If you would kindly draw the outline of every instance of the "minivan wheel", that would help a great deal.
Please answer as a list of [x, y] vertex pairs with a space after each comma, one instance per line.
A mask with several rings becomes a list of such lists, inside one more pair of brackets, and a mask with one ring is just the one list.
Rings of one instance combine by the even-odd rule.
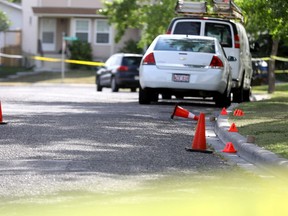
[[243, 90], [243, 101], [246, 102], [250, 102], [251, 90], [251, 88]]
[[119, 90], [119, 88], [116, 82], [116, 81], [115, 77], [112, 77], [111, 84], [111, 88], [112, 92], [118, 92]]
[[151, 96], [152, 95], [148, 93], [151, 93], [146, 89], [142, 89], [140, 86], [139, 91], [139, 97], [138, 101], [139, 99], [139, 104], [150, 104], [152, 100]]
[[233, 93], [233, 102], [239, 103], [243, 102], [243, 87], [241, 86], [240, 88], [235, 90]]

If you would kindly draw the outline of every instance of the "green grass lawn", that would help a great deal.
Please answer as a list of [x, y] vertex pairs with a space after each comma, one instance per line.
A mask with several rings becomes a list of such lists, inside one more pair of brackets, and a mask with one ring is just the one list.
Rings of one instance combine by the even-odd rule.
[[[240, 104], [236, 109], [241, 109], [244, 111], [245, 115], [241, 117], [233, 116], [233, 111], [229, 117], [229, 123], [235, 122], [240, 134], [244, 136], [249, 135], [255, 136], [257, 145], [275, 153], [281, 156], [281, 157], [288, 158], [288, 90], [288, 83], [282, 84], [277, 84], [275, 93], [271, 95], [271, 99], [267, 100], [260, 101]], [[258, 86], [253, 88], [252, 93], [264, 94], [267, 93], [268, 86]]]

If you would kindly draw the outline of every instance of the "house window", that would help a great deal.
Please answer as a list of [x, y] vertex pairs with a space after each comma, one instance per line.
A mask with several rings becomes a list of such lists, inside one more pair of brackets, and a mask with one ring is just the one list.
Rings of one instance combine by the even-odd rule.
[[80, 19], [82, 20], [75, 20], [75, 35], [80, 41], [84, 41], [89, 42], [89, 37], [90, 25], [89, 20], [84, 20]]
[[110, 27], [107, 20], [97, 20], [96, 23], [96, 41], [94, 41], [98, 44], [109, 44], [110, 42]]

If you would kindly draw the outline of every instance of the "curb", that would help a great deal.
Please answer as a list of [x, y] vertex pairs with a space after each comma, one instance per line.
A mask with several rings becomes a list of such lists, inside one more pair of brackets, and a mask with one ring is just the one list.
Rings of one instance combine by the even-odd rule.
[[228, 116], [232, 111], [238, 104], [234, 104], [227, 109], [228, 115], [218, 115], [216, 123], [214, 129], [216, 134], [223, 143], [232, 142], [235, 147], [237, 151], [237, 155], [247, 161], [259, 167], [271, 172], [275, 174], [283, 174], [284, 171], [287, 176], [288, 170], [288, 160], [278, 156], [274, 153], [264, 149], [252, 143], [247, 143], [247, 138], [238, 133], [232, 132], [228, 132], [230, 126], [228, 120]]

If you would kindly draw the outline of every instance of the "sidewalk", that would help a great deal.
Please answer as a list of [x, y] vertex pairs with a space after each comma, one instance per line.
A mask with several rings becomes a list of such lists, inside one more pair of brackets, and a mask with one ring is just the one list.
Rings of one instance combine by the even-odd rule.
[[[280, 157], [273, 153], [262, 148], [258, 146], [253, 143], [248, 143], [247, 138], [238, 133], [232, 132], [234, 133], [228, 132], [230, 125], [228, 121], [228, 116], [235, 108], [239, 104], [232, 104], [227, 110], [228, 115], [219, 115], [214, 128], [215, 132], [219, 138], [224, 144], [228, 142], [232, 142], [234, 146], [237, 151], [237, 156], [267, 171], [276, 175], [280, 174], [284, 174], [288, 175], [288, 160]], [[266, 99], [270, 96], [264, 95], [253, 95], [252, 100], [253, 101]]]

